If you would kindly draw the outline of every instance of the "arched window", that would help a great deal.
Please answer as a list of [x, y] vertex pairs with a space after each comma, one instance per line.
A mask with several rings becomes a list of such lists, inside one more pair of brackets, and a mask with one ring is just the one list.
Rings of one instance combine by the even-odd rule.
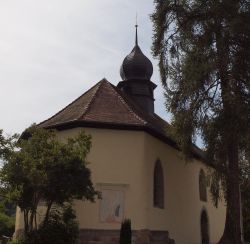
[[155, 164], [154, 171], [154, 178], [153, 195], [154, 207], [163, 208], [164, 208], [164, 179], [162, 166], [160, 160], [157, 160]]
[[203, 208], [201, 215], [200, 223], [201, 233], [201, 243], [204, 244], [209, 244], [209, 225], [207, 213]]
[[206, 181], [206, 177], [204, 172], [201, 168], [199, 176], [199, 190], [200, 200], [206, 202], [207, 200], [207, 192]]

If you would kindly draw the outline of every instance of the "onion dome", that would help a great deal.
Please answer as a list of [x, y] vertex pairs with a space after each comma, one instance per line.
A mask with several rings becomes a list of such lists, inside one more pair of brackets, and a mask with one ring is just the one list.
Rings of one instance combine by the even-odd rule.
[[151, 62], [142, 52], [139, 46], [138, 47], [137, 29], [138, 25], [136, 25], [136, 31], [135, 46], [129, 55], [127, 55], [123, 61], [123, 62], [120, 69], [120, 75], [123, 81], [124, 80], [129, 80], [133, 79], [140, 80], [150, 80], [151, 77], [153, 73], [153, 67]]

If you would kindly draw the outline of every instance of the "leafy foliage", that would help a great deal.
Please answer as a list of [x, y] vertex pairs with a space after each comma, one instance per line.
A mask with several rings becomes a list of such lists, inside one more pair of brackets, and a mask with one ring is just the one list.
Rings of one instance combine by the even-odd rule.
[[62, 142], [59, 141], [54, 131], [46, 130], [40, 128], [36, 126], [32, 126], [26, 130], [24, 134], [17, 140], [12, 139], [10, 148], [14, 148], [6, 154], [4, 164], [1, 170], [0, 178], [1, 182], [5, 189], [6, 193], [20, 208], [24, 215], [25, 231], [26, 236], [34, 230], [38, 230], [38, 224], [36, 218], [37, 209], [40, 202], [45, 200], [47, 208], [44, 220], [44, 227], [49, 223], [51, 209], [53, 205], [62, 205], [66, 202], [70, 202], [74, 199], [83, 199], [93, 201], [98, 194], [95, 190], [91, 181], [91, 172], [86, 166], [86, 157], [91, 147], [90, 136], [86, 135], [82, 132], [74, 138], [70, 138]]
[[11, 237], [12, 236], [14, 232], [15, 222], [15, 205], [7, 199], [3, 197], [0, 197], [0, 236], [4, 235], [5, 236]]
[[23, 244], [55, 244], [53, 243], [62, 244], [76, 244], [79, 233], [78, 223], [76, 221], [76, 216], [74, 211], [72, 210], [71, 205], [65, 205], [62, 209], [58, 208], [52, 209], [51, 213], [48, 219], [47, 223], [42, 223], [39, 229], [33, 231], [29, 233], [27, 237], [23, 240]]
[[132, 236], [131, 225], [131, 221], [129, 219], [125, 219], [122, 223], [121, 225], [120, 236], [120, 242], [118, 243], [123, 244], [131, 244], [132, 242], [132, 238], [131, 240]]
[[23, 241], [21, 240], [10, 240], [6, 243], [9, 244], [23, 244]]
[[212, 162], [218, 171], [213, 180], [212, 194], [213, 192], [215, 203], [220, 195], [218, 189], [222, 181], [227, 204], [227, 213], [225, 231], [220, 243], [240, 243], [240, 236], [239, 185], [239, 162], [246, 151], [250, 136], [250, 51], [249, 47], [250, 39], [250, 0], [211, 0], [207, 1], [197, 0], [155, 0], [155, 11], [152, 17], [154, 25], [153, 50], [154, 56], [159, 58], [159, 64], [162, 81], [165, 91], [167, 109], [173, 114], [173, 133], [178, 143], [188, 159], [192, 158], [194, 144], [197, 135], [201, 136], [206, 147], [207, 161]]
[[243, 159], [241, 162], [241, 193], [242, 207], [243, 221], [244, 233], [244, 237], [245, 241], [250, 241], [250, 159], [250, 154], [247, 154], [244, 161]]
[[14, 149], [16, 145], [16, 143], [18, 136], [19, 135], [15, 134], [12, 136], [4, 136], [3, 132], [4, 131], [0, 129], [0, 163], [2, 163], [2, 161], [9, 157], [11, 153]]
[[0, 233], [1, 237], [2, 235], [10, 237], [13, 235], [15, 226], [15, 217], [13, 216], [9, 216], [1, 212], [0, 215]]

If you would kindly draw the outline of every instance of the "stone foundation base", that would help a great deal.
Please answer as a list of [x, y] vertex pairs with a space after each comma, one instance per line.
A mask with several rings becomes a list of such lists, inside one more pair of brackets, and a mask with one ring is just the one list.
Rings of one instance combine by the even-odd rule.
[[[119, 239], [120, 231], [118, 230], [99, 230], [82, 229], [80, 232], [79, 240], [79, 244], [119, 244]], [[136, 230], [132, 232], [132, 243], [135, 244], [174, 244], [174, 240], [170, 239], [167, 231], [160, 231], [140, 230]]]

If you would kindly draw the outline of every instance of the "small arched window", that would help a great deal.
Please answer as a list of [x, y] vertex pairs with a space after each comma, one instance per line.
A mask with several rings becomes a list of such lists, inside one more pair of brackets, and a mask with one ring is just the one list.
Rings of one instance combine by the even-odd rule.
[[206, 202], [207, 200], [207, 192], [206, 181], [206, 177], [204, 172], [201, 168], [199, 176], [199, 190], [200, 200]]
[[154, 207], [163, 208], [164, 208], [164, 179], [162, 166], [160, 160], [157, 160], [155, 164], [154, 171], [154, 178], [153, 195]]

